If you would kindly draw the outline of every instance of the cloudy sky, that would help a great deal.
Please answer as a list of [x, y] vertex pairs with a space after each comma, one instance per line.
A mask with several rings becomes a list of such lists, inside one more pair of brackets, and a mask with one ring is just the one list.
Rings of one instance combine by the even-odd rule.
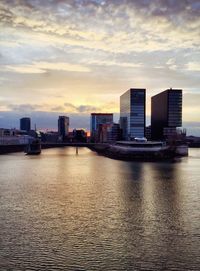
[[119, 96], [129, 88], [140, 87], [147, 89], [147, 114], [150, 115], [150, 97], [155, 94], [170, 87], [184, 89], [184, 105], [183, 116], [184, 124], [192, 132], [200, 135], [200, 0], [195, 0], [0, 0], [0, 127], [18, 127], [18, 118], [30, 115], [39, 128], [56, 128], [58, 115], [63, 114], [71, 116], [71, 126], [89, 128], [89, 112], [119, 112]]

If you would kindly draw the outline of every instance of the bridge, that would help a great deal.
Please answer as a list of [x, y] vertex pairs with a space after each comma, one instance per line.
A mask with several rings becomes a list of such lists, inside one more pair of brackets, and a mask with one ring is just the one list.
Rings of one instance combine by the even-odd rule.
[[[72, 142], [73, 143], [65, 142], [54, 142], [56, 143], [48, 142], [42, 142], [41, 144], [41, 148], [44, 149], [52, 148], [71, 147], [77, 147], [75, 148], [82, 147], [86, 147], [92, 150], [101, 151], [105, 150], [109, 145], [110, 144], [104, 143], [90, 143]], [[16, 152], [20, 152], [24, 151], [26, 144], [4, 144], [0, 145], [0, 154], [12, 153]]]
[[108, 146], [108, 143], [90, 143], [74, 142], [57, 142], [53, 143], [49, 142], [42, 142], [41, 144], [42, 148], [46, 148], [63, 147], [67, 147], [65, 146], [72, 147], [89, 147], [87, 148], [96, 147], [104, 147]]

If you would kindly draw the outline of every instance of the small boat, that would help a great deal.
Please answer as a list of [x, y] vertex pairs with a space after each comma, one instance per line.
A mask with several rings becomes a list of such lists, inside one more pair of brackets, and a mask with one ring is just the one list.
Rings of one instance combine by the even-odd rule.
[[25, 153], [28, 155], [39, 155], [41, 152], [41, 143], [39, 139], [33, 139], [31, 140], [30, 140], [28, 145], [27, 145], [25, 149]]

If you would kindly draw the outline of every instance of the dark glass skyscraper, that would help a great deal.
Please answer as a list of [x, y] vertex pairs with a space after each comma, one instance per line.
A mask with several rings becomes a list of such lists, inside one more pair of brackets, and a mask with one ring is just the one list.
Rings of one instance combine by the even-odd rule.
[[182, 125], [182, 90], [180, 89], [168, 89], [152, 97], [151, 102], [151, 127], [152, 139], [156, 140], [165, 138], [164, 137], [164, 129], [167, 128], [174, 128], [181, 127]]
[[146, 110], [146, 89], [141, 89], [131, 88], [122, 95], [120, 97], [120, 127], [123, 131], [123, 138], [126, 140], [130, 140], [137, 137], [144, 137], [145, 135], [145, 130], [146, 116], [145, 118]]
[[58, 133], [59, 135], [62, 139], [63, 141], [64, 139], [68, 134], [69, 132], [69, 117], [65, 116], [59, 116], [58, 123]]
[[20, 130], [26, 131], [29, 132], [31, 128], [31, 119], [27, 117], [23, 117], [25, 118], [21, 118], [20, 121]]

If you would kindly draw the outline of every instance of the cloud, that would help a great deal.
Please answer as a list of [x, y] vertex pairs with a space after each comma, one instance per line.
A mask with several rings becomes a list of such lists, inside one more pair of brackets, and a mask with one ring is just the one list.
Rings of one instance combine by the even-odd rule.
[[64, 106], [65, 106], [65, 110], [69, 110], [69, 112], [78, 113], [89, 113], [93, 112], [98, 111], [98, 112], [102, 110], [98, 107], [93, 106], [89, 105], [82, 105], [76, 106], [70, 103], [65, 103]]
[[[197, 1], [188, 0], [178, 1], [165, 1], [161, 0], [149, 1], [130, 1], [124, 0], [116, 1], [105, 1], [102, 6], [102, 1], [91, 1], [58, 1], [51, 1], [51, 3], [44, 1], [27, 1], [22, 1], [16, 5], [14, 1], [4, 1], [1, 3], [2, 11], [2, 22], [3, 26], [15, 28], [21, 32], [24, 28], [25, 35], [29, 35], [30, 31], [33, 38], [40, 42], [45, 42], [50, 44], [78, 46], [95, 50], [102, 50], [115, 53], [154, 51], [165, 51], [174, 48], [196, 48], [200, 41], [200, 21], [199, 17], [200, 13]], [[23, 42], [30, 41], [25, 38]], [[191, 37], [188, 39], [188, 32]], [[31, 12], [32, 16], [28, 16]]]
[[40, 62], [33, 62], [32, 64], [28, 65], [16, 65], [10, 66], [12, 65], [6, 65], [1, 68], [4, 71], [20, 73], [32, 73], [30, 74], [39, 73], [44, 73], [48, 71], [49, 70], [60, 71], [79, 72], [89, 72], [90, 70], [90, 69], [84, 66], [76, 64], [65, 63], [61, 62], [62, 63]]
[[[116, 61], [106, 60], [92, 60], [90, 61], [91, 60], [87, 61], [88, 64], [90, 65], [105, 66], [109, 67], [111, 66], [116, 67], [133, 68], [138, 68], [142, 67], [142, 64], [140, 63], [124, 62], [120, 62], [119, 60], [119, 62], [115, 60]], [[86, 62], [86, 60], [84, 61]]]
[[176, 64], [176, 59], [175, 58], [171, 58], [165, 63], [168, 65], [169, 69], [174, 70], [176, 70], [178, 68]]
[[28, 112], [41, 111], [45, 112], [46, 111], [60, 112], [69, 114], [74, 113], [81, 113], [85, 114], [86, 113], [90, 114], [92, 112], [101, 112], [102, 110], [102, 108], [90, 105], [79, 105], [77, 106], [71, 103], [64, 103], [64, 105], [56, 105], [52, 107], [51, 104], [43, 103], [45, 104], [40, 103], [42, 104], [13, 104], [0, 102], [0, 110], [3, 111], [7, 110], [8, 111], [14, 111], [28, 113]]
[[83, 113], [90, 113], [95, 111], [99, 111], [98, 112], [102, 110], [98, 107], [93, 106], [89, 105], [81, 105], [77, 107], [78, 112]]
[[45, 73], [46, 71], [36, 67], [33, 65], [15, 65], [13, 66], [7, 65], [2, 67], [1, 66], [1, 70], [5, 72], [6, 71], [10, 72], [21, 73], [25, 74], [28, 73], [32, 74], [37, 73], [35, 74], [40, 73]]
[[29, 104], [9, 104], [5, 107], [8, 107], [6, 108], [13, 111], [26, 112], [31, 112], [37, 110], [41, 108], [41, 105]]
[[55, 106], [51, 108], [52, 111], [59, 112], [64, 112], [65, 111], [65, 107], [63, 106]]
[[200, 71], [200, 63], [198, 62], [190, 62], [187, 64], [186, 65], [187, 70], [192, 71]]
[[38, 62], [33, 64], [37, 66], [41, 68], [39, 69], [46, 70], [51, 70], [64, 71], [81, 72], [90, 72], [90, 69], [82, 65], [66, 63], [61, 62], [59, 63], [42, 62]]

